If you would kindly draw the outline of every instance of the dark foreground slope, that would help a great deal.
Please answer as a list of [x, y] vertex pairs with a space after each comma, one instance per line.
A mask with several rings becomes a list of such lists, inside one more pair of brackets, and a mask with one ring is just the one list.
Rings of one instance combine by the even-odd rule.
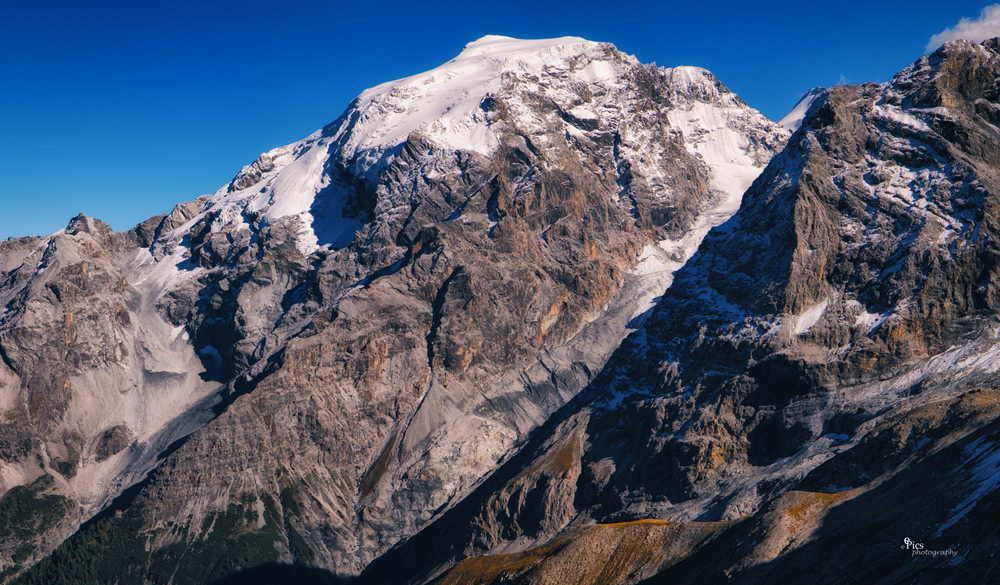
[[958, 41], [915, 63], [886, 84], [835, 87], [813, 103], [801, 127], [748, 191], [738, 215], [709, 235], [642, 328], [627, 339], [595, 381], [545, 424], [521, 450], [460, 505], [369, 567], [365, 582], [513, 583], [895, 583], [990, 582], [999, 578], [995, 519], [1000, 495], [1000, 346], [1000, 129], [1000, 40], [980, 44]]

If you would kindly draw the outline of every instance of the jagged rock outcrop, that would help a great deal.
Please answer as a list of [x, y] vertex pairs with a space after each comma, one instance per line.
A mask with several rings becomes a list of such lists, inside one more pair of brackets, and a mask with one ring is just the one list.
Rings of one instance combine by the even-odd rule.
[[30, 538], [15, 532], [16, 539], [0, 539], [6, 561], [19, 565], [50, 550], [125, 487], [141, 479], [156, 464], [158, 455], [171, 443], [211, 420], [206, 403], [217, 385], [203, 380], [201, 363], [193, 349], [180, 338], [183, 328], [174, 327], [161, 318], [143, 280], [146, 271], [128, 267], [135, 250], [127, 234], [114, 234], [105, 224], [81, 214], [64, 230], [52, 237], [11, 240], [2, 243], [3, 285], [0, 300], [5, 305], [0, 335], [0, 485], [5, 492], [0, 506], [15, 506], [21, 527], [34, 524], [37, 529]]
[[[7, 242], [2, 252], [4, 315], [0, 320], [2, 431], [14, 454], [0, 469], [3, 490], [42, 478], [35, 495], [70, 498], [74, 509], [56, 529], [46, 525], [40, 545], [2, 565], [12, 571], [31, 561], [133, 484], [113, 506], [125, 513], [92, 523], [61, 549], [68, 552], [113, 540], [118, 549], [94, 560], [87, 572], [115, 571], [120, 582], [206, 582], [267, 561], [318, 566], [342, 575], [356, 574], [372, 560], [452, 507], [537, 427], [591, 380], [708, 230], [735, 210], [743, 191], [785, 141], [788, 133], [748, 107], [705, 70], [646, 66], [610, 46], [572, 38], [533, 42], [487, 36], [438, 69], [366, 91], [332, 124], [300, 142], [266, 153], [220, 190], [119, 235], [83, 215], [54, 237]], [[24, 578], [44, 580], [56, 559]], [[59, 579], [74, 579], [63, 564]]]
[[[999, 473], [996, 460], [997, 306], [998, 129], [994, 122], [1000, 66], [1000, 39], [978, 44], [959, 40], [916, 62], [887, 83], [832, 88], [813, 101], [798, 130], [745, 195], [739, 214], [709, 234], [641, 329], [627, 338], [596, 380], [548, 421], [525, 446], [453, 510], [371, 566], [362, 580], [552, 583], [557, 565], [568, 582], [609, 571], [617, 582], [690, 583], [721, 582], [963, 582], [987, 580], [997, 567], [990, 549], [998, 536], [985, 522], [995, 508]], [[642, 546], [624, 555], [593, 554], [568, 570], [563, 556], [592, 534], [583, 528], [644, 520], [672, 521], [705, 538], [688, 539], [682, 548], [649, 532]]]

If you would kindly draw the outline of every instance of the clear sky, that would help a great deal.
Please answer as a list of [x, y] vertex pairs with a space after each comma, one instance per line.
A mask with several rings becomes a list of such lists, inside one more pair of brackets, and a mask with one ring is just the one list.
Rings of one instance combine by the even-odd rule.
[[[613, 43], [621, 50], [662, 66], [693, 65], [707, 68], [749, 103], [773, 119], [780, 119], [810, 87], [886, 80], [924, 53], [931, 38], [969, 18], [989, 28], [993, 13], [981, 12], [987, 3], [962, 1], [731, 2], [724, 0], [672, 2], [559, 1], [367, 2], [324, 2], [303, 0], [220, 2], [205, 0], [89, 2], [11, 0], [0, 5], [0, 237], [52, 234], [81, 211], [124, 231], [152, 214], [169, 212], [173, 205], [217, 190], [260, 153], [300, 139], [335, 119], [353, 97], [370, 86], [430, 69], [457, 55], [465, 44], [489, 33], [530, 39], [573, 35]], [[978, 26], [966, 21], [961, 31]]]

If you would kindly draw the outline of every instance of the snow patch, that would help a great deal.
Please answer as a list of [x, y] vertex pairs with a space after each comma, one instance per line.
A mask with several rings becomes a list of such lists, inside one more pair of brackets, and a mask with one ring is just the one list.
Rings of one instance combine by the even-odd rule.
[[186, 258], [189, 254], [188, 248], [178, 243], [169, 255], [156, 262], [148, 249], [141, 247], [129, 266], [129, 271], [141, 274], [134, 280], [133, 285], [150, 291], [156, 300], [160, 299], [168, 292], [175, 289], [189, 279], [196, 278], [205, 272], [204, 268], [195, 265]]
[[790, 112], [777, 123], [792, 133], [799, 129], [809, 108], [816, 100], [827, 92], [827, 88], [820, 87], [809, 90], [792, 109]]
[[[287, 217], [297, 218], [299, 228], [295, 234], [297, 250], [307, 256], [323, 246], [342, 247], [350, 243], [361, 224], [357, 220], [343, 217], [343, 210], [349, 196], [348, 189], [336, 181], [329, 169], [330, 153], [336, 149], [333, 138], [319, 131], [299, 142], [277, 148], [261, 155], [257, 162], [267, 161], [267, 169], [254, 184], [234, 189], [235, 181], [217, 191], [200, 213], [173, 232], [178, 240], [209, 213], [214, 216], [211, 226], [212, 232], [229, 231], [235, 234], [245, 229], [253, 232], [264, 229]], [[238, 178], [245, 176], [256, 164], [244, 167]], [[256, 219], [253, 225], [248, 220], [248, 214]]]
[[876, 314], [878, 313], [870, 313], [866, 311], [862, 311], [855, 320], [854, 327], [863, 328], [867, 330], [873, 330], [886, 321], [892, 313]]
[[854, 323], [852, 327], [859, 328], [869, 331], [874, 330], [890, 318], [893, 314], [892, 310], [882, 313], [872, 313], [867, 311], [866, 307], [856, 300], [852, 299], [844, 302], [845, 308], [859, 311]]
[[598, 120], [599, 116], [590, 109], [582, 106], [571, 108], [567, 113], [571, 116], [580, 120]]
[[[698, 68], [678, 67], [670, 71], [674, 77], [673, 83], [688, 86], [696, 83], [696, 76], [700, 74], [701, 93], [716, 91], [711, 102], [695, 100], [666, 112], [671, 125], [682, 130], [687, 151], [707, 164], [711, 174], [710, 185], [712, 189], [730, 195], [742, 195], [759, 175], [767, 161], [756, 156], [745, 132], [745, 125], [752, 123], [752, 114], [735, 94], [720, 92], [715, 87], [709, 88], [709, 73]], [[681, 75], [681, 82], [675, 78]]]
[[895, 122], [918, 132], [929, 132], [930, 128], [927, 124], [908, 113], [904, 112], [897, 106], [885, 104], [875, 105], [872, 110], [874, 117]]
[[614, 66], [610, 63], [606, 61], [592, 61], [585, 67], [584, 67], [580, 74], [581, 79], [588, 82], [599, 82], [609, 80], [616, 78], [618, 74]]
[[830, 298], [826, 298], [821, 302], [809, 308], [800, 315], [796, 315], [791, 318], [793, 331], [797, 335], [802, 335], [808, 332], [824, 315], [829, 303]]

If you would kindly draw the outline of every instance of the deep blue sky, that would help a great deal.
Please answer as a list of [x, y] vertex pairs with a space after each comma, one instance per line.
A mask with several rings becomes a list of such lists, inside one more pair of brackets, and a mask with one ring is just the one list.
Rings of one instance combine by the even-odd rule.
[[642, 60], [664, 66], [693, 65], [706, 67], [753, 106], [775, 120], [783, 116], [809, 87], [884, 80], [920, 56], [931, 36], [979, 14], [985, 2], [905, 2], [767, 3], [763, 9], [749, 2], [534, 2], [381, 2], [373, 4], [287, 0], [283, 2], [138, 1], [81, 3], [13, 0], [0, 8], [0, 237], [52, 234], [81, 210], [123, 231], [150, 215], [167, 212], [176, 204], [216, 190], [263, 151], [301, 139], [336, 118], [354, 96], [369, 86], [433, 68], [459, 53], [465, 44], [489, 33], [535, 39], [570, 35], [611, 42]]

